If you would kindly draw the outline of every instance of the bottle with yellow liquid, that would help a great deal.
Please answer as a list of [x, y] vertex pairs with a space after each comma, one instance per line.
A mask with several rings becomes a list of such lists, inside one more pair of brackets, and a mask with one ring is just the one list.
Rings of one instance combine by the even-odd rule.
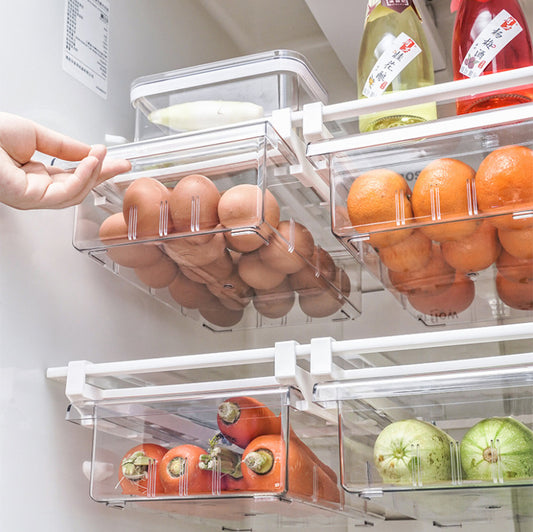
[[[376, 97], [392, 92], [407, 90], [434, 84], [433, 61], [420, 16], [412, 0], [369, 0], [358, 60], [358, 98]], [[359, 120], [360, 131], [364, 132], [423, 122], [437, 118], [436, 102], [429, 102], [361, 116]]]

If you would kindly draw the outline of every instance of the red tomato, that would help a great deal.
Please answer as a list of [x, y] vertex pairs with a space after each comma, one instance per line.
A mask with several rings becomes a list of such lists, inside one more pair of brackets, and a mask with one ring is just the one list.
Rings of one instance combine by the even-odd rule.
[[197, 446], [188, 444], [184, 444], [170, 449], [164, 456], [159, 465], [159, 477], [163, 486], [165, 493], [170, 494], [174, 494], [186, 496], [191, 494], [212, 493], [212, 477], [214, 473], [199, 467], [200, 457], [207, 454], [205, 450]]
[[122, 459], [119, 474], [119, 483], [124, 494], [144, 496], [152, 497], [163, 492], [163, 488], [157, 472], [158, 466], [168, 449], [156, 444], [144, 443], [134, 447], [127, 452]]

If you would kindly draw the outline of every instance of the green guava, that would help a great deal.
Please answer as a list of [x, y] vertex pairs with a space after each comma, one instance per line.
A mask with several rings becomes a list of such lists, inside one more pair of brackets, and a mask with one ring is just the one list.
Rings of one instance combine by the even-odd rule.
[[377, 438], [374, 447], [374, 462], [384, 482], [392, 483], [420, 485], [445, 480], [451, 480], [451, 448], [454, 444], [454, 440], [447, 434], [437, 427], [427, 422], [414, 419], [408, 419], [392, 423], [383, 429]]
[[463, 474], [466, 479], [499, 482], [506, 480], [533, 478], [533, 431], [517, 420], [510, 417], [493, 417], [482, 420], [472, 427], [464, 436], [461, 442], [460, 449]]

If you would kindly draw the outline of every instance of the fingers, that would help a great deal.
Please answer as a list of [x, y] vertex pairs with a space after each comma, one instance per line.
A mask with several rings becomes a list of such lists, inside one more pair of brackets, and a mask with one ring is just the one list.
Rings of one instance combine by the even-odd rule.
[[65, 160], [74, 161], [78, 161], [89, 155], [91, 149], [89, 145], [62, 134], [39, 124], [34, 123], [35, 133], [35, 149], [45, 154]]
[[103, 182], [117, 175], [127, 172], [131, 171], [131, 164], [128, 160], [118, 159], [117, 160], [111, 159], [106, 159], [103, 163], [100, 177], [98, 180], [98, 184]]

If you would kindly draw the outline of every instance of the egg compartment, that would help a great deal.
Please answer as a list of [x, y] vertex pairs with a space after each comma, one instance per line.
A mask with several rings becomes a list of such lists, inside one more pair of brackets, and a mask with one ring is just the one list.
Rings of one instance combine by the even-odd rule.
[[135, 143], [109, 149], [109, 157], [119, 156], [131, 159], [133, 170], [99, 186], [77, 209], [73, 245], [116, 273], [180, 312], [214, 331], [308, 323], [324, 320], [346, 320], [358, 317], [361, 297], [360, 268], [331, 233], [327, 187], [318, 174], [303, 172], [297, 158], [265, 120], [253, 124]]
[[[93, 405], [92, 414], [82, 416], [83, 424], [93, 428], [93, 440], [90, 471], [90, 496], [94, 501], [117, 507], [134, 506], [150, 510], [236, 521], [244, 519], [251, 514], [291, 514], [295, 518], [306, 518], [310, 515], [350, 513], [338, 481], [337, 427], [335, 423], [299, 408], [302, 398], [296, 389], [283, 387], [204, 393], [197, 392], [125, 401], [103, 400]], [[81, 421], [76, 409], [70, 409], [68, 419], [76, 423]]]
[[[380, 132], [356, 139], [361, 148], [330, 153], [332, 231], [351, 254], [398, 299], [401, 305], [417, 319], [429, 326], [509, 322], [531, 319], [533, 308], [533, 166], [531, 129], [532, 119], [485, 127], [479, 130], [463, 130], [445, 134], [435, 134], [417, 137], [416, 126], [407, 127], [406, 139], [389, 143], [376, 141]], [[505, 183], [492, 203], [486, 206], [492, 182]], [[371, 146], [365, 148], [365, 137]], [[443, 120], [443, 129], [450, 129]]]
[[273, 110], [285, 108], [300, 110], [304, 104], [317, 101], [327, 104], [327, 94], [306, 58], [298, 52], [287, 50], [276, 50], [140, 77], [131, 83], [130, 99], [135, 111], [135, 140], [141, 140], [174, 134], [178, 132], [206, 129], [270, 116]]
[[533, 492], [533, 390], [530, 383], [533, 373], [533, 358], [531, 353], [476, 359], [350, 370], [344, 372], [342, 380], [319, 383], [315, 386], [314, 401], [330, 408], [336, 404], [339, 416], [341, 483], [348, 492], [381, 504], [390, 512], [398, 512], [416, 519], [430, 519], [442, 524], [458, 526], [463, 522], [484, 521], [520, 514], [525, 522], [531, 522], [533, 515], [530, 504], [524, 504]]

